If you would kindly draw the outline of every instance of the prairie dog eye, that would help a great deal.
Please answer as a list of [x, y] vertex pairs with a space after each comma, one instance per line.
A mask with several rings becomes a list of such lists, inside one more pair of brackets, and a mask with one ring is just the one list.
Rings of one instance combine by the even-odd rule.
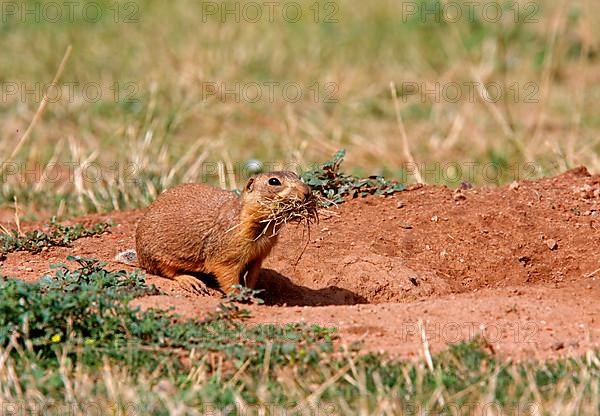
[[280, 179], [273, 177], [268, 180], [268, 184], [273, 186], [277, 186], [281, 185]]

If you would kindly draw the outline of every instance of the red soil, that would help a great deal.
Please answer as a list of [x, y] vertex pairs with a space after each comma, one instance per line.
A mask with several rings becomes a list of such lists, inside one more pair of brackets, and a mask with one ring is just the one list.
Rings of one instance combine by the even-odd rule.
[[[415, 186], [392, 197], [370, 197], [350, 201], [322, 215], [321, 223], [312, 227], [309, 240], [300, 228], [290, 227], [284, 231], [276, 248], [265, 264], [261, 279], [266, 306], [251, 306], [252, 323], [314, 322], [339, 328], [340, 343], [362, 342], [364, 351], [386, 351], [393, 355], [412, 357], [422, 354], [423, 345], [419, 322], [423, 323], [426, 337], [433, 352], [448, 344], [480, 334], [484, 335], [493, 351], [505, 357], [524, 358], [529, 356], [546, 357], [577, 354], [600, 346], [599, 301], [600, 294], [600, 179], [580, 167], [556, 177], [505, 186], [454, 191], [440, 186]], [[82, 217], [74, 221], [88, 223], [109, 219], [116, 225], [105, 235], [77, 240], [71, 248], [53, 248], [37, 255], [22, 252], [9, 254], [0, 269], [3, 275], [33, 280], [49, 271], [49, 264], [61, 262], [70, 254], [110, 261], [110, 267], [134, 269], [112, 262], [116, 252], [134, 247], [135, 226], [143, 210]], [[212, 297], [197, 297], [181, 290], [173, 281], [150, 275], [148, 279], [167, 294], [135, 300], [142, 307], [175, 308], [176, 312], [186, 317], [200, 317], [218, 306], [220, 296], [216, 291]], [[40, 224], [25, 224], [35, 229]]]

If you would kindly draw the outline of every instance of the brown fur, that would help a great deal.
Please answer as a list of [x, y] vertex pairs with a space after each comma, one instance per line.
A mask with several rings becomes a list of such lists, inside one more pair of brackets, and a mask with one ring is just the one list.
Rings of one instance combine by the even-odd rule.
[[[233, 193], [204, 184], [183, 184], [166, 191], [151, 205], [138, 225], [136, 233], [136, 248], [139, 265], [148, 272], [177, 280], [184, 284], [191, 285], [193, 279], [188, 275], [201, 274], [212, 274], [222, 290], [229, 291], [232, 285], [240, 284], [255, 288], [263, 260], [267, 257], [277, 240], [277, 230], [264, 223], [266, 214], [260, 202], [270, 198], [293, 198], [305, 200], [310, 197], [310, 189], [293, 172], [272, 172], [255, 176], [248, 181], [240, 198]], [[271, 178], [278, 178], [282, 185], [276, 186], [268, 184]]]

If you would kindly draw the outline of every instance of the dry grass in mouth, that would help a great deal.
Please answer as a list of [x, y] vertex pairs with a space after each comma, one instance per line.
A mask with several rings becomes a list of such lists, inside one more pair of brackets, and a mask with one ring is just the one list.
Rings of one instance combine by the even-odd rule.
[[310, 231], [310, 225], [319, 221], [317, 208], [318, 204], [318, 198], [313, 193], [309, 198], [305, 199], [297, 198], [289, 198], [283, 199], [279, 198], [265, 199], [259, 202], [265, 217], [259, 222], [265, 225], [262, 232], [257, 238], [267, 233], [267, 230], [271, 230], [271, 236], [275, 236], [284, 225], [288, 223], [295, 223], [304, 224], [307, 230]]

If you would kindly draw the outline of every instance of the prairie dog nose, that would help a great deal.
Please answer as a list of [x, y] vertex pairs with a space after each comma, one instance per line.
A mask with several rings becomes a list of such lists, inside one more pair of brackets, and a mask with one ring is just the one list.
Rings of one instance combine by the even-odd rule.
[[311, 195], [312, 193], [310, 187], [304, 184], [303, 185], [301, 190], [305, 199], [308, 199]]

